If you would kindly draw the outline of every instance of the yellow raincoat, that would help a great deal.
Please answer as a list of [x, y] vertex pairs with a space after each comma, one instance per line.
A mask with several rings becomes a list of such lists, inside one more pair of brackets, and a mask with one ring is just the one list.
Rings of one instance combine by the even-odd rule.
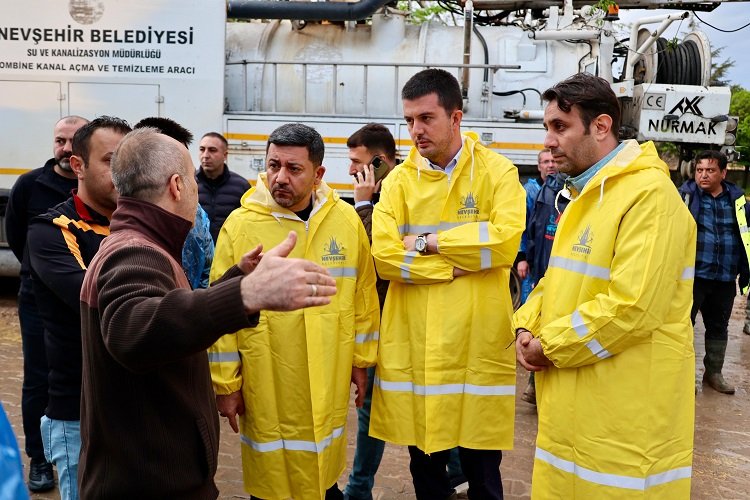
[[298, 234], [298, 241], [290, 257], [305, 258], [326, 267], [337, 281], [337, 292], [330, 305], [291, 312], [261, 311], [258, 327], [223, 336], [208, 352], [216, 394], [225, 395], [242, 389], [246, 414], [240, 418], [244, 483], [247, 492], [267, 500], [286, 498], [307, 499], [323, 498], [326, 489], [333, 485], [345, 468], [346, 450], [346, 424], [352, 366], [366, 367], [375, 365], [378, 343], [379, 305], [375, 287], [376, 276], [365, 229], [355, 211], [323, 182], [315, 193], [315, 205], [307, 223], [274, 201], [268, 189], [265, 174], [260, 174], [257, 185], [243, 196], [242, 205], [229, 216], [221, 230], [211, 272], [212, 279], [220, 276], [246, 252], [261, 242], [269, 250], [282, 241], [292, 229]]
[[[430, 169], [414, 147], [406, 161], [385, 179], [379, 203], [374, 207], [372, 231], [373, 252], [380, 277], [391, 281], [383, 311], [380, 347], [373, 398], [370, 436], [403, 445], [415, 445], [426, 454], [459, 446], [474, 449], [512, 449], [515, 399], [515, 357], [511, 324], [512, 307], [509, 289], [509, 270], [516, 256], [525, 219], [525, 195], [513, 163], [479, 144], [475, 133], [465, 133], [463, 150], [450, 180], [445, 172]], [[418, 235], [426, 232], [437, 233], [440, 253], [426, 255], [405, 251], [401, 239], [406, 235]], [[472, 272], [453, 279], [453, 267]]]
[[514, 326], [526, 328], [539, 338], [545, 354], [555, 365], [537, 374], [536, 383], [539, 423], [532, 487], [532, 499], [668, 499], [689, 498], [693, 440], [694, 408], [694, 368], [693, 333], [690, 318], [696, 242], [696, 225], [669, 178], [667, 167], [659, 158], [652, 142], [640, 146], [634, 141], [629, 141], [589, 182], [565, 210], [560, 220], [547, 273], [514, 317]]

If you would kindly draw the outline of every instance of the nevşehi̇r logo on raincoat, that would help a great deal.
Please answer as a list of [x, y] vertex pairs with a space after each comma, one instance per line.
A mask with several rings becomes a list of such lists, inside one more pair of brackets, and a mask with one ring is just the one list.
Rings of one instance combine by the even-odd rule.
[[593, 241], [593, 235], [589, 224], [585, 228], [578, 236], [578, 242], [572, 246], [572, 252], [575, 253], [589, 255], [591, 252], [591, 244]]
[[325, 264], [332, 264], [345, 262], [347, 258], [344, 252], [344, 247], [338, 242], [334, 236], [332, 236], [328, 243], [324, 244], [324, 253], [322, 256], [322, 262]]
[[468, 219], [475, 220], [480, 212], [477, 206], [479, 201], [471, 191], [469, 191], [466, 196], [461, 198], [461, 207], [457, 211], [457, 218], [460, 220], [464, 220]]

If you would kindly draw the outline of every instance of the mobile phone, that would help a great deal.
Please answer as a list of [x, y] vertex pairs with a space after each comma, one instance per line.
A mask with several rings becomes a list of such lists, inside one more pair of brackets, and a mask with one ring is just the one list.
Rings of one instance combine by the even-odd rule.
[[388, 165], [378, 156], [374, 156], [370, 163], [373, 167], [374, 171], [374, 179], [376, 183], [385, 177], [388, 171]]

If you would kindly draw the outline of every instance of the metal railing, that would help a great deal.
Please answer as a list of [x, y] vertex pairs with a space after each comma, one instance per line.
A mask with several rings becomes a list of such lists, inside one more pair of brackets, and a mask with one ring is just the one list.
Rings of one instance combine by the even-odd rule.
[[[460, 70], [467, 69], [491, 70], [492, 74], [501, 69], [520, 69], [519, 65], [477, 64], [446, 64], [424, 63], [383, 63], [327, 62], [311, 62], [268, 60], [244, 60], [227, 62], [226, 66], [242, 66], [243, 104], [243, 111], [252, 111], [249, 103], [248, 66], [260, 65], [264, 74], [270, 66], [271, 87], [273, 94], [270, 100], [272, 109], [263, 111], [277, 113], [279, 108], [278, 95], [279, 68], [289, 66], [301, 66], [302, 70], [301, 80], [304, 87], [302, 98], [302, 108], [294, 114], [311, 114], [308, 110], [308, 67], [318, 67], [331, 68], [332, 72], [331, 99], [331, 108], [329, 112], [316, 112], [315, 115], [337, 115], [339, 84], [339, 68], [345, 67], [360, 67], [362, 71], [362, 99], [363, 114], [372, 115], [368, 101], [368, 84], [371, 68], [385, 68], [393, 70], [393, 85], [390, 93], [393, 97], [393, 116], [398, 116], [400, 108], [400, 87], [399, 82], [403, 69], [417, 69], [435, 68]], [[484, 106], [483, 118], [489, 118], [492, 106], [491, 80], [483, 82], [481, 96]], [[256, 92], [263, 92], [263, 84]], [[261, 94], [260, 101], [264, 100]]]

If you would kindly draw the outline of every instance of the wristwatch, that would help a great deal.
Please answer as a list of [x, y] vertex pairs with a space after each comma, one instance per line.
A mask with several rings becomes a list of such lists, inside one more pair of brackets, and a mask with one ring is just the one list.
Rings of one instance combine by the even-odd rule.
[[427, 254], [428, 249], [427, 246], [427, 235], [430, 233], [422, 233], [416, 237], [415, 244], [415, 249], [421, 254]]

